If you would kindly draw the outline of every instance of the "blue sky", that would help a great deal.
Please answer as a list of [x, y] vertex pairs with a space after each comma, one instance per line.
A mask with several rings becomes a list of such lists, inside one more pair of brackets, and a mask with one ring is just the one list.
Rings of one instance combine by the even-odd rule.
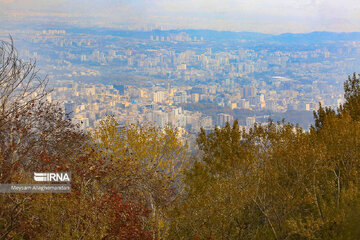
[[25, 22], [36, 19], [47, 19], [51, 21], [58, 20], [70, 22], [76, 19], [84, 25], [94, 25], [112, 27], [128, 25], [133, 26], [143, 26], [149, 24], [155, 24], [164, 26], [168, 29], [177, 29], [181, 28], [263, 32], [268, 33], [327, 31], [347, 32], [360, 31], [360, 7], [359, 0], [254, 0], [250, 1], [238, 0], [184, 0], [180, 1], [168, 0], [39, 0], [0, 0], [0, 20], [5, 18]]

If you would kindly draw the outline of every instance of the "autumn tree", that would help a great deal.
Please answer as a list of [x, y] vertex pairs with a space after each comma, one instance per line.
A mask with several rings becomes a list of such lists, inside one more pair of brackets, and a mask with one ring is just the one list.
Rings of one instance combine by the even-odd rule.
[[345, 102], [340, 108], [340, 113], [345, 111], [349, 111], [350, 115], [353, 120], [359, 120], [360, 116], [360, 84], [359, 79], [356, 73], [355, 74], [354, 72], [352, 77], [348, 76], [348, 81], [347, 79], [344, 83], [344, 94]]
[[171, 239], [358, 239], [360, 235], [356, 225], [360, 222], [360, 217], [356, 212], [359, 207], [359, 180], [360, 157], [359, 147], [360, 125], [357, 119], [358, 114], [359, 82], [355, 75], [345, 83], [345, 103], [336, 111], [331, 108], [322, 106], [314, 113], [315, 123], [308, 133], [299, 127], [283, 122], [274, 123], [270, 121], [266, 126], [256, 124], [247, 132], [240, 129], [236, 120], [233, 126], [227, 125], [222, 128], [216, 128], [208, 133], [201, 129], [197, 140], [200, 153], [193, 167], [187, 172], [185, 182], [185, 194], [180, 197], [172, 212]]
[[48, 94], [48, 90], [46, 88], [48, 81], [47, 77], [41, 77], [39, 76], [35, 61], [25, 61], [18, 57], [18, 53], [14, 46], [13, 40], [10, 36], [10, 42], [0, 41], [0, 126], [6, 123], [7, 117], [16, 112], [27, 112], [30, 105], [37, 103], [43, 99]]
[[[46, 97], [49, 92], [47, 86], [47, 77], [40, 77], [34, 61], [24, 61], [19, 58], [11, 37], [9, 42], [1, 41], [0, 52], [0, 176], [0, 183], [29, 183], [31, 179], [31, 173], [35, 171], [56, 171], [60, 168], [70, 170], [72, 159], [80, 153], [82, 146], [87, 137], [68, 121], [65, 118], [63, 111], [57, 106], [46, 101]], [[37, 216], [29, 213], [33, 206], [32, 204], [36, 197], [33, 193], [25, 196], [16, 194], [1, 194], [0, 199], [1, 204], [0, 219], [0, 239], [17, 238], [25, 235], [38, 227], [40, 222]]]
[[[11, 40], [8, 42], [1, 42], [0, 53], [1, 57], [0, 70], [0, 183], [33, 183], [32, 172], [72, 172], [72, 192], [67, 194], [24, 194], [4, 193], [0, 195], [0, 239], [151, 239], [155, 238], [153, 229], [149, 227], [149, 210], [139, 202], [133, 202], [131, 194], [125, 196], [110, 183], [119, 175], [109, 175], [117, 166], [109, 164], [109, 162], [123, 164], [112, 160], [116, 159], [116, 153], [109, 155], [104, 154], [101, 148], [93, 148], [92, 140], [88, 134], [80, 130], [67, 119], [62, 109], [52, 103], [46, 101], [46, 95], [49, 93], [46, 88], [47, 79], [40, 77], [36, 68], [35, 62], [27, 62], [20, 60]], [[158, 183], [153, 181], [151, 187]], [[146, 178], [141, 181], [146, 182]]]
[[91, 147], [96, 155], [95, 159], [103, 161], [103, 167], [107, 168], [107, 174], [100, 180], [102, 185], [117, 190], [126, 200], [130, 200], [138, 203], [150, 210], [150, 218], [149, 225], [156, 234], [153, 238], [164, 238], [167, 234], [167, 207], [172, 204], [182, 190], [182, 181], [183, 171], [186, 167], [188, 163], [188, 158], [187, 145], [179, 139], [177, 130], [170, 127], [166, 127], [162, 129], [150, 123], [138, 124], [133, 124], [122, 126], [111, 116], [108, 116], [93, 133], [93, 143]]

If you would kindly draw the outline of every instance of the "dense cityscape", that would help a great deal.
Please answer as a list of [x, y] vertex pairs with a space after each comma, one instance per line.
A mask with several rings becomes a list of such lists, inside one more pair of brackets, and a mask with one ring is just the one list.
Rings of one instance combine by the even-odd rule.
[[[107, 115], [113, 115], [124, 124], [146, 121], [154, 122], [159, 126], [170, 125], [196, 134], [200, 128], [211, 129], [215, 126], [223, 127], [225, 123], [238, 119], [241, 125], [248, 128], [257, 122], [266, 124], [270, 118], [276, 120], [286, 119], [307, 129], [312, 121], [312, 111], [317, 109], [320, 103], [326, 106], [337, 107], [343, 100], [341, 84], [351, 71], [359, 66], [357, 59], [360, 54], [360, 42], [357, 38], [341, 40], [315, 39], [327, 33], [317, 33], [312, 41], [288, 41], [286, 37], [251, 33], [246, 34], [210, 31], [163, 31], [161, 29], [144, 32], [138, 31], [124, 31], [96, 30], [92, 32], [85, 29], [51, 29], [27, 31], [19, 30], [14, 37], [19, 46], [20, 55], [29, 59], [36, 59], [41, 71], [49, 76], [53, 91], [49, 98], [61, 104], [66, 113], [70, 113], [74, 123], [79, 123], [85, 129], [94, 126]], [[6, 38], [6, 32], [2, 31], [2, 38]]]

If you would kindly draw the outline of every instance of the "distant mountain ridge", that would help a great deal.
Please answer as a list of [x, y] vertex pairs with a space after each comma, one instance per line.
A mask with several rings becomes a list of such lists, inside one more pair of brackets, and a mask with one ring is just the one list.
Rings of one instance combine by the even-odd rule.
[[205, 30], [188, 29], [180, 30], [168, 30], [160, 31], [162, 30], [144, 31], [120, 30], [101, 28], [82, 29], [80, 28], [75, 29], [71, 28], [66, 31], [72, 32], [107, 35], [126, 37], [143, 38], [150, 39], [151, 36], [165, 37], [173, 34], [186, 33], [192, 37], [197, 37], [199, 40], [202, 36], [206, 41], [237, 40], [269, 41], [291, 42], [289, 41], [303, 41], [308, 42], [317, 41], [321, 42], [328, 41], [360, 41], [360, 32], [333, 32], [319, 31], [307, 33], [285, 33], [277, 35], [273, 34], [268, 34], [256, 32], [237, 32], [227, 31]]
[[339, 32], [317, 31], [306, 33], [292, 33], [272, 34], [268, 34], [257, 32], [247, 32], [221, 31], [213, 30], [191, 29], [165, 30], [140, 31], [138, 30], [126, 30], [106, 28], [94, 27], [85, 28], [81, 27], [76, 27], [69, 25], [63, 25], [53, 24], [45, 25], [41, 24], [35, 25], [28, 25], [24, 24], [19, 27], [22, 28], [31, 28], [39, 30], [50, 29], [64, 29], [70, 33], [74, 33], [97, 35], [105, 35], [125, 37], [144, 39], [150, 39], [151, 36], [165, 37], [174, 34], [178, 34], [183, 32], [189, 34], [192, 38], [197, 37], [198, 41], [202, 36], [205, 41], [243, 40], [256, 41], [267, 41], [290, 42], [296, 41], [309, 42], [347, 41], [360, 41], [360, 32]]
[[273, 37], [274, 39], [282, 41], [293, 41], [295, 40], [300, 41], [298, 40], [307, 41], [315, 41], [313, 40], [322, 41], [360, 41], [360, 32], [348, 32], [350, 33], [343, 32], [337, 33], [339, 32], [314, 31], [316, 32], [306, 33], [296, 33], [298, 34], [290, 33], [284, 33]]

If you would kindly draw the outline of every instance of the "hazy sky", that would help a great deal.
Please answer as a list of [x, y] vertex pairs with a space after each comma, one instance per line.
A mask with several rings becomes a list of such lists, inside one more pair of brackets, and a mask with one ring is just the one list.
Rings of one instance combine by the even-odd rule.
[[132, 25], [140, 26], [148, 24], [158, 24], [171, 29], [183, 28], [262, 32], [268, 33], [327, 31], [347, 32], [360, 31], [360, 7], [359, 0], [254, 0], [250, 1], [240, 0], [184, 0], [180, 1], [170, 0], [0, 0], [0, 20], [5, 18], [22, 22], [49, 19], [49, 21], [60, 21], [115, 27], [122, 25]]

